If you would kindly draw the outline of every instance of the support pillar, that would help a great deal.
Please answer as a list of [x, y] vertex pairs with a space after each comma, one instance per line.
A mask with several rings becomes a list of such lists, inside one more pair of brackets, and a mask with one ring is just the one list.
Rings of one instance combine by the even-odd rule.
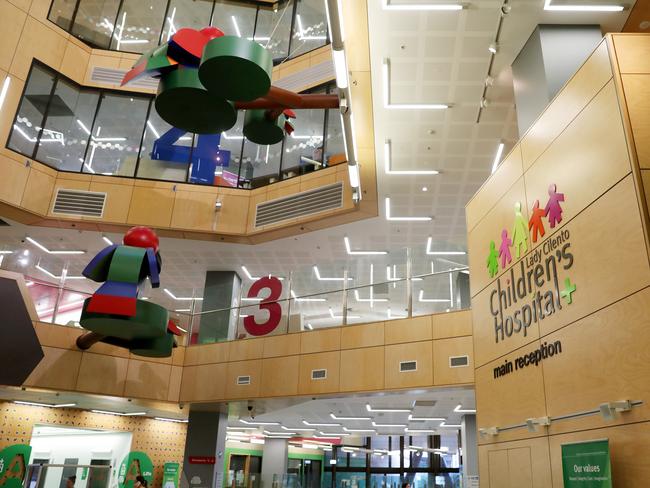
[[[287, 439], [274, 439], [266, 438], [264, 445], [261, 472], [261, 488], [277, 488], [282, 486], [282, 477], [287, 473], [288, 451], [288, 443]], [[274, 475], [276, 475], [277, 482], [274, 486]]]
[[[181, 488], [224, 488], [224, 464], [225, 442], [228, 418], [227, 414], [218, 412], [197, 411], [190, 408], [187, 429], [183, 466], [183, 475], [181, 481]], [[210, 462], [213, 457], [214, 463]]]
[[469, 488], [474, 488], [479, 486], [478, 455], [477, 432], [476, 416], [467, 414], [462, 417], [461, 424], [462, 466], [462, 472], [463, 482], [462, 486]]
[[[208, 271], [206, 275], [202, 305], [202, 313], [237, 306], [241, 287], [241, 279], [235, 271]], [[200, 327], [198, 333], [198, 343], [203, 344], [235, 339], [237, 326], [238, 315], [227, 311], [219, 312], [205, 313], [200, 316]]]
[[519, 133], [520, 137], [524, 134], [558, 92], [580, 67], [600, 42], [602, 38], [600, 26], [596, 25], [538, 25], [533, 32], [512, 65], [513, 80]]

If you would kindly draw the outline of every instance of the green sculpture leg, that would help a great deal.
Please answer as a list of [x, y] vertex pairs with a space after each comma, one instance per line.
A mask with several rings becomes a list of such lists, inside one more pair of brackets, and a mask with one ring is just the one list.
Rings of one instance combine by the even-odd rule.
[[115, 337], [126, 340], [145, 339], [152, 339], [167, 335], [168, 313], [164, 307], [148, 301], [136, 300], [136, 315], [131, 317], [85, 312], [90, 298], [84, 302], [80, 322], [85, 329], [102, 335]]
[[148, 357], [155, 357], [160, 358], [165, 357], [169, 357], [172, 353], [174, 341], [174, 336], [168, 332], [165, 336], [153, 339], [145, 339], [132, 341], [130, 348], [130, 352], [136, 355]]
[[264, 145], [270, 145], [278, 143], [282, 141], [284, 137], [284, 115], [272, 120], [268, 119], [266, 115], [266, 110], [247, 110], [244, 121], [243, 132], [246, 138], [257, 144]]

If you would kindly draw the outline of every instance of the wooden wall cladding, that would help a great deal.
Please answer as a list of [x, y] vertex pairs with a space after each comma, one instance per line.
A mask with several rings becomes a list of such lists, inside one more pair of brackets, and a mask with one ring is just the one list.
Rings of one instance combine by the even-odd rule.
[[[645, 486], [646, 467], [641, 459], [644, 441], [631, 436], [635, 425], [644, 433], [650, 426], [650, 411], [645, 403], [606, 422], [599, 414], [559, 420], [560, 417], [597, 409], [600, 404], [625, 399], [647, 401], [650, 374], [647, 330], [650, 307], [650, 269], [648, 249], [647, 191], [650, 186], [650, 149], [650, 106], [647, 101], [650, 90], [648, 55], [650, 51], [650, 36], [613, 34], [607, 37], [540, 116], [497, 171], [467, 205], [468, 243], [472, 281], [473, 332], [478, 429], [500, 427], [498, 435], [479, 435], [479, 457], [481, 484], [490, 487], [549, 487], [562, 485], [560, 446], [563, 442], [608, 437], [612, 443], [612, 467], [617, 486]], [[526, 337], [520, 333], [496, 342], [490, 298], [497, 281], [488, 276], [485, 261], [491, 240], [498, 241], [501, 228], [511, 229], [514, 218], [512, 204], [523, 197], [529, 213], [536, 198], [544, 205], [550, 183], [565, 195], [561, 222], [536, 243], [530, 242], [524, 261], [558, 236], [567, 236], [573, 258], [572, 267], [558, 271], [558, 280], [569, 278], [577, 287], [571, 301], [528, 328]], [[501, 365], [516, 364], [516, 359], [559, 341], [562, 353], [501, 376], [498, 372]], [[528, 418], [554, 417], [549, 427], [538, 427], [533, 433], [522, 426]], [[516, 270], [521, 264], [513, 257], [513, 262], [498, 274], [504, 286], [511, 268]], [[540, 288], [533, 284], [532, 292], [549, 290], [548, 283]], [[511, 314], [524, 304], [520, 303], [506, 313]]]
[[0, 449], [16, 443], [30, 444], [33, 427], [38, 424], [66, 427], [132, 432], [131, 450], [143, 451], [152, 459], [154, 466], [154, 486], [161, 486], [164, 462], [178, 462], [182, 464], [186, 433], [186, 424], [161, 421], [138, 417], [125, 417], [98, 414], [87, 411], [64, 408], [57, 409], [22, 405], [0, 401]]
[[[374, 171], [374, 154], [364, 154], [361, 178], [365, 198], [358, 206], [353, 203], [346, 165], [334, 166], [310, 175], [302, 175], [285, 182], [252, 191], [59, 172], [7, 149], [0, 147], [0, 166], [3, 176], [0, 186], [0, 214], [29, 225], [42, 225], [113, 231], [136, 225], [145, 225], [166, 231], [169, 236], [237, 242], [256, 243], [295, 235], [307, 231], [343, 224], [377, 215], [376, 178]], [[90, 80], [94, 67], [129, 69], [139, 57], [135, 54], [92, 49], [46, 19], [51, 0], [0, 0], [0, 29], [5, 37], [0, 50], [0, 80], [7, 74], [12, 78], [0, 118], [0, 139], [6, 142], [32, 60], [37, 59], [82, 85], [148, 93], [156, 91], [103, 85]], [[337, 181], [344, 183], [344, 207], [259, 228], [254, 227], [255, 205], [285, 195], [289, 195]], [[54, 215], [50, 212], [57, 187], [107, 192], [105, 213], [102, 218]], [[331, 60], [331, 48], [324, 46], [274, 68], [273, 79], [278, 80], [302, 70]], [[368, 57], [368, 45], [366, 28], [347, 49], [354, 59]], [[364, 98], [356, 97], [354, 111], [359, 114], [356, 120], [372, 112], [368, 93]], [[357, 125], [356, 131], [360, 137], [367, 137], [368, 125]], [[215, 212], [215, 200], [222, 201], [221, 211]], [[312, 85], [305, 85], [297, 90], [309, 89]]]
[[[470, 312], [464, 311], [408, 319], [325, 329], [314, 331], [190, 347], [185, 349], [185, 363], [180, 397], [180, 401], [222, 401], [241, 398], [262, 398], [347, 392], [362, 392], [420, 387], [463, 385], [472, 384], [474, 377]], [[467, 356], [469, 366], [451, 369], [449, 356]], [[400, 372], [400, 362], [417, 361], [416, 370]], [[249, 385], [237, 385], [237, 377], [242, 375], [251, 376]], [[312, 378], [313, 370], [325, 370], [324, 378]], [[440, 339], [433, 339], [432, 328]]]

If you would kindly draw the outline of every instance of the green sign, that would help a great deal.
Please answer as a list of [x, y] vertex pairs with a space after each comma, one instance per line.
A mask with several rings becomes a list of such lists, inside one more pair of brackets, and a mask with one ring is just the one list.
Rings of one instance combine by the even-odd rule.
[[576, 487], [585, 488], [612, 488], [611, 470], [608, 439], [603, 440], [599, 440], [575, 443], [562, 445], [562, 462], [563, 470], [564, 488], [572, 488]]
[[179, 484], [180, 467], [178, 463], [172, 462], [168, 462], [164, 464], [163, 475], [162, 488], [178, 488]]
[[5, 488], [22, 488], [31, 452], [31, 446], [27, 445], [17, 444], [5, 448], [0, 453], [0, 487]]
[[137, 451], [131, 451], [124, 459], [121, 464], [118, 477], [119, 488], [133, 488], [136, 480], [137, 476], [141, 476], [147, 481], [149, 486], [152, 487], [153, 477], [153, 464], [150, 458], [145, 453]]

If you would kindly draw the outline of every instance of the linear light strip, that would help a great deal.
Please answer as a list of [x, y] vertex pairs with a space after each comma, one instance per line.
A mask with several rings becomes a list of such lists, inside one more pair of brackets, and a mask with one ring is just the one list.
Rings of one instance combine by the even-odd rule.
[[173, 299], [179, 301], [190, 301], [192, 300], [201, 301], [204, 299], [200, 297], [176, 297], [169, 289], [165, 288], [162, 290], [169, 296]]
[[429, 216], [420, 216], [416, 217], [412, 216], [406, 217], [399, 217], [391, 216], [390, 206], [390, 197], [385, 197], [385, 214], [386, 220], [391, 221], [431, 221], [433, 218]]
[[[322, 277], [317, 266], [315, 264], [313, 267], [317, 280], [322, 281], [345, 281], [344, 277]], [[350, 281], [353, 279], [348, 277], [347, 280]]]
[[392, 165], [391, 160], [392, 148], [392, 144], [390, 139], [386, 139], [384, 145], [384, 161], [385, 173], [391, 175], [438, 175], [440, 171], [436, 170], [392, 170], [391, 167]]
[[619, 12], [624, 10], [624, 6], [618, 5], [554, 5], [556, 6], [551, 5], [551, 0], [546, 0], [544, 7], [544, 10], [549, 11], [579, 12]]
[[432, 238], [430, 235], [427, 240], [426, 249], [426, 254], [429, 255], [466, 255], [466, 251], [432, 251], [431, 248], [432, 242]]
[[58, 250], [54, 251], [50, 250], [31, 237], [28, 236], [24, 239], [48, 254], [61, 255], [75, 255], [84, 254], [87, 252], [82, 250]]
[[459, 11], [465, 7], [461, 4], [414, 4], [402, 3], [394, 4], [389, 2], [389, 0], [384, 0], [382, 3], [382, 10], [407, 11]]
[[384, 255], [388, 254], [388, 251], [352, 251], [349, 239], [346, 235], [344, 238], [344, 242], [347, 254], [350, 255]]
[[388, 58], [384, 58], [382, 66], [382, 76], [384, 88], [383, 94], [384, 94], [383, 102], [386, 109], [412, 109], [435, 110], [444, 110], [449, 108], [450, 104], [438, 103], [427, 104], [421, 103], [397, 104], [392, 103], [390, 99], [390, 62]]

